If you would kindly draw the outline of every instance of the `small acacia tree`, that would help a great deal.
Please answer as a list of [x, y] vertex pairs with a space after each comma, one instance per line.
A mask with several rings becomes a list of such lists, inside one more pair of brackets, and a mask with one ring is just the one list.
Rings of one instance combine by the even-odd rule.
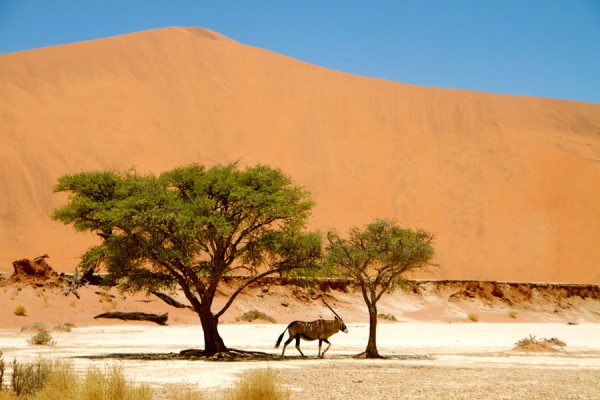
[[[141, 175], [133, 171], [122, 173], [111, 171], [81, 173], [60, 177], [54, 191], [70, 193], [68, 204], [54, 211], [53, 218], [74, 226], [79, 231], [94, 231], [101, 237], [101, 243], [89, 249], [81, 258], [84, 271], [102, 258], [108, 273], [107, 279], [125, 291], [133, 292], [180, 288], [199, 317], [204, 335], [204, 352], [209, 355], [228, 350], [217, 330], [219, 319], [245, 287], [263, 277], [273, 274], [292, 274], [302, 268], [317, 268], [321, 253], [321, 238], [319, 234], [302, 231], [314, 203], [306, 190], [292, 184], [291, 179], [279, 170], [260, 165], [241, 170], [236, 163], [225, 166], [216, 166], [209, 169], [199, 165], [178, 168], [159, 175]], [[221, 309], [213, 312], [212, 306], [218, 285], [226, 275], [241, 275], [245, 277]]]
[[408, 271], [432, 265], [431, 261], [434, 255], [434, 250], [432, 246], [433, 235], [423, 230], [414, 231], [398, 227], [392, 220], [378, 220], [366, 226], [363, 230], [356, 227], [352, 228], [347, 239], [341, 238], [336, 232], [331, 231], [327, 233], [326, 263], [335, 274], [352, 277], [360, 286], [364, 300], [368, 308], [370, 324], [368, 342], [365, 354], [367, 358], [379, 358], [376, 342], [377, 316], [377, 303], [385, 293], [390, 291], [405, 281], [403, 274]]

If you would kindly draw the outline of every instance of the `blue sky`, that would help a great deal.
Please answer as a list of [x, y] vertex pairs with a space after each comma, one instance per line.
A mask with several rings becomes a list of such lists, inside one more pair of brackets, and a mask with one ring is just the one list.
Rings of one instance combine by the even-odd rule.
[[600, 0], [363, 0], [253, 0], [139, 1], [133, 0], [0, 0], [0, 53], [4, 53], [116, 35], [141, 30], [171, 26], [197, 26], [212, 29], [240, 42], [267, 49], [331, 69], [362, 75], [427, 86], [458, 88], [500, 93], [581, 100], [600, 104]]

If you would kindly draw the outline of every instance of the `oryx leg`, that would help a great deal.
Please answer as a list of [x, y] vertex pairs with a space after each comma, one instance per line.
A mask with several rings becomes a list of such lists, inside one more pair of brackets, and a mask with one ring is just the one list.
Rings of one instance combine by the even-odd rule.
[[290, 334], [289, 339], [284, 342], [283, 350], [281, 356], [282, 357], [283, 357], [285, 352], [286, 348], [293, 339], [293, 338]]
[[318, 357], [320, 358], [324, 357], [321, 354], [322, 341], [323, 343], [324, 339], [319, 339], [318, 350]]
[[[322, 341], [326, 342], [328, 345], [327, 347], [323, 352], [320, 357], [323, 358], [325, 354], [328, 350], [330, 348], [331, 344], [327, 339], [322, 339]], [[321, 344], [321, 340], [320, 339], [320, 343], [318, 344]], [[319, 346], [319, 350], [320, 350], [320, 346]]]
[[296, 336], [296, 347], [297, 349], [300, 353], [303, 358], [305, 358], [305, 356], [301, 350], [300, 347], [300, 340], [301, 338], [299, 334], [297, 335]]

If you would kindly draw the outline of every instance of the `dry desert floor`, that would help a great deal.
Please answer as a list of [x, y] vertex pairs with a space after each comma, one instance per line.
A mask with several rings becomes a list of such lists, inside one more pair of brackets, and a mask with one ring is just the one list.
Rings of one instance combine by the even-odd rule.
[[[222, 399], [227, 388], [246, 371], [256, 368], [273, 368], [293, 399], [600, 399], [600, 324], [586, 323], [571, 325], [564, 323], [428, 323], [418, 322], [380, 323], [378, 327], [378, 348], [385, 359], [377, 360], [358, 359], [353, 356], [363, 351], [367, 341], [368, 325], [361, 323], [348, 324], [349, 334], [338, 333], [331, 338], [332, 346], [324, 359], [316, 358], [317, 346], [316, 342], [302, 342], [301, 346], [308, 357], [301, 360], [292, 343], [286, 351], [286, 358], [279, 361], [250, 361], [230, 362], [198, 360], [144, 360], [147, 355], [163, 355], [202, 346], [201, 327], [193, 325], [153, 326], [147, 323], [136, 322], [124, 324], [76, 327], [70, 332], [52, 331], [54, 344], [50, 346], [33, 346], [26, 341], [32, 336], [31, 331], [16, 329], [0, 329], [0, 346], [8, 363], [15, 358], [21, 361], [35, 360], [39, 357], [67, 359], [78, 369], [84, 370], [89, 365], [100, 366], [119, 365], [130, 380], [148, 383], [167, 398], [166, 394], [184, 385], [203, 392], [205, 399]], [[272, 348], [275, 341], [286, 326], [282, 324], [223, 324], [219, 328], [226, 344], [233, 348], [279, 354], [280, 350]], [[541, 338], [557, 338], [568, 344], [556, 352], [520, 352], [514, 350], [515, 342], [531, 335]]]

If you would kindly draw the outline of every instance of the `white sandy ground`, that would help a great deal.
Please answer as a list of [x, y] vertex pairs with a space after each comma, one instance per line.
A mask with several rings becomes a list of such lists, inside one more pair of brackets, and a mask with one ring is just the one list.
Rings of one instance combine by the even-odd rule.
[[[165, 388], [172, 384], [186, 384], [195, 388], [209, 391], [230, 386], [242, 372], [253, 368], [270, 367], [285, 375], [293, 369], [304, 371], [321, 367], [342, 371], [351, 377], [354, 372], [360, 377], [364, 368], [370, 371], [379, 368], [384, 375], [387, 368], [422, 368], [450, 368], [457, 370], [468, 368], [493, 370], [519, 368], [530, 370], [544, 369], [550, 371], [588, 371], [594, 379], [600, 376], [600, 324], [513, 323], [464, 323], [454, 324], [432, 323], [380, 323], [378, 327], [378, 348], [382, 355], [396, 357], [384, 360], [358, 360], [351, 357], [365, 350], [368, 334], [368, 324], [349, 324], [349, 334], [338, 333], [331, 338], [332, 346], [324, 361], [316, 358], [317, 342], [302, 342], [301, 347], [309, 359], [300, 359], [292, 342], [285, 352], [291, 358], [283, 362], [224, 362], [172, 360], [166, 361], [151, 361], [78, 358], [82, 356], [95, 356], [116, 353], [169, 353], [191, 348], [199, 348], [202, 344], [202, 332], [200, 326], [150, 326], [139, 322], [127, 325], [97, 326], [73, 328], [72, 332], [51, 332], [55, 343], [51, 346], [32, 346], [27, 341], [33, 334], [14, 329], [0, 329], [0, 347], [8, 364], [13, 360], [30, 361], [39, 358], [70, 359], [76, 368], [83, 370], [89, 365], [104, 366], [115, 364], [122, 366], [127, 377], [138, 382], [145, 382], [156, 388]], [[226, 344], [232, 348], [277, 353], [281, 351], [273, 348], [274, 343], [286, 326], [281, 324], [233, 324], [220, 326], [220, 332]], [[557, 338], [567, 343], [564, 351], [557, 353], [518, 353], [512, 351], [515, 342], [532, 334], [540, 338]], [[302, 382], [287, 382], [295, 393], [303, 392]], [[591, 388], [593, 395], [577, 396], [570, 398], [593, 398], [595, 388]]]

